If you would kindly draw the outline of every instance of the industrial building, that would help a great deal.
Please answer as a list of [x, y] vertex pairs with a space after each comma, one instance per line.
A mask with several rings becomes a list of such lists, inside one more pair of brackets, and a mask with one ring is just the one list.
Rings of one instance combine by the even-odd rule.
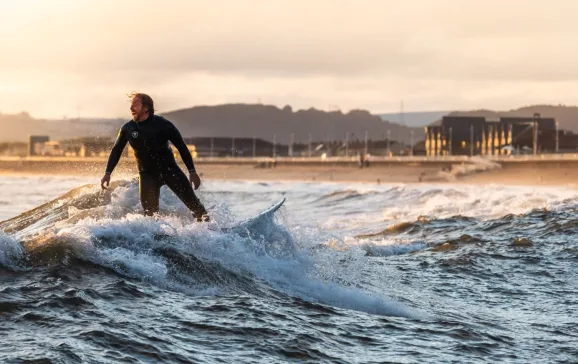
[[49, 136], [43, 135], [29, 135], [28, 146], [28, 155], [31, 156], [42, 155], [43, 153], [44, 143], [49, 142], [50, 140]]
[[542, 118], [539, 113], [529, 117], [504, 117], [494, 118], [463, 116], [444, 116], [439, 124], [425, 127], [425, 143], [426, 155], [431, 156], [456, 155], [480, 155], [484, 156], [495, 155], [556, 153], [572, 151], [576, 153], [578, 145], [578, 135], [558, 129], [558, 121], [553, 118]]

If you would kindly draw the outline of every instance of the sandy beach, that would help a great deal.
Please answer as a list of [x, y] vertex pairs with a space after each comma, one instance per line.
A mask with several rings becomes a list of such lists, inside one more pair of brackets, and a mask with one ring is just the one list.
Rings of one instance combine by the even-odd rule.
[[[275, 166], [265, 163], [245, 162], [236, 163], [222, 162], [196, 162], [197, 170], [203, 179], [235, 180], [290, 181], [304, 181], [311, 182], [320, 181], [382, 183], [462, 183], [485, 184], [530, 185], [574, 185], [578, 179], [578, 160], [569, 160], [553, 162], [494, 162], [479, 160], [474, 162], [432, 163], [375, 163], [361, 169], [356, 163], [279, 163]], [[47, 158], [33, 159], [0, 158], [0, 174], [50, 174], [73, 175], [94, 175], [97, 180], [101, 177], [107, 161], [101, 158], [93, 158], [70, 160], [63, 160]], [[122, 158], [112, 177], [123, 178], [137, 175], [135, 160]]]
[[205, 178], [212, 179], [272, 180], [319, 181], [382, 183], [450, 183], [491, 184], [526, 185], [574, 185], [578, 183], [578, 164], [572, 165], [555, 165], [529, 164], [505, 164], [490, 170], [479, 170], [461, 171], [461, 165], [454, 166], [451, 171], [445, 170], [437, 166], [409, 165], [402, 165], [374, 166], [367, 168], [361, 168], [341, 166], [316, 167], [300, 166], [279, 166], [275, 168], [259, 169], [249, 166], [200, 165], [199, 170]]

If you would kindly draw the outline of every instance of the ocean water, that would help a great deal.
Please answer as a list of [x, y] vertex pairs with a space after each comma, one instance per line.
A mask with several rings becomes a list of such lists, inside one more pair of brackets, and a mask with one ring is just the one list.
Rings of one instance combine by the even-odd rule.
[[[103, 193], [93, 179], [81, 177], [0, 176], [0, 362], [13, 363], [298, 363], [550, 362], [578, 362], [578, 190], [570, 187], [535, 187], [413, 184], [384, 185], [325, 183], [206, 181], [198, 194], [213, 216], [212, 223], [195, 224], [186, 209], [168, 189], [161, 190], [161, 216], [142, 217], [136, 180], [118, 181], [110, 191]], [[276, 213], [258, 214], [285, 197], [286, 203]]]

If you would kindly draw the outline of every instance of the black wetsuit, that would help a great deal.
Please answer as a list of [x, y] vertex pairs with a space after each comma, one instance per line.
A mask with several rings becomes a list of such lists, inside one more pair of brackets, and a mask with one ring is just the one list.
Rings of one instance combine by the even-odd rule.
[[190, 182], [187, 177], [176, 163], [169, 141], [177, 148], [189, 172], [196, 172], [191, 154], [176, 127], [168, 120], [160, 116], [154, 115], [141, 122], [130, 121], [124, 124], [120, 130], [109, 157], [105, 173], [112, 173], [120, 158], [124, 148], [128, 142], [134, 150], [138, 165], [140, 181], [139, 188], [140, 199], [146, 215], [151, 215], [159, 210], [159, 201], [160, 189], [162, 185], [167, 185], [192, 212], [199, 222], [207, 214], [206, 210], [195, 194]]

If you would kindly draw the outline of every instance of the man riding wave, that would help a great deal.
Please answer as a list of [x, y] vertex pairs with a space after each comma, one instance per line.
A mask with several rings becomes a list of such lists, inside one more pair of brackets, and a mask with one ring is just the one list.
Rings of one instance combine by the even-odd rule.
[[[101, 180], [101, 187], [109, 186], [111, 175], [118, 162], [127, 143], [133, 148], [139, 171], [139, 196], [145, 215], [152, 215], [158, 212], [159, 206], [160, 188], [166, 184], [192, 212], [197, 221], [210, 221], [206, 209], [196, 196], [192, 187], [197, 190], [201, 183], [200, 178], [196, 171], [191, 154], [177, 128], [169, 121], [163, 117], [154, 114], [154, 102], [148, 94], [136, 93], [131, 95], [131, 108], [132, 120], [122, 126], [109, 156], [105, 174]], [[169, 141], [173, 144], [179, 152], [181, 157], [189, 172], [189, 180], [177, 164], [170, 146]]]

